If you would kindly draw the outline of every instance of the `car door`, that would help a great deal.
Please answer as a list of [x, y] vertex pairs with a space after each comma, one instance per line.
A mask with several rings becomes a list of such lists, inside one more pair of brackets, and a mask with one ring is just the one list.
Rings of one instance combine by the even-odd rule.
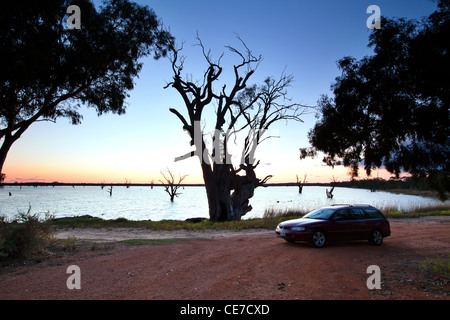
[[368, 239], [371, 230], [370, 230], [368, 221], [365, 218], [364, 211], [358, 208], [353, 208], [351, 209], [352, 213], [353, 229], [353, 233], [352, 235], [353, 239]]
[[331, 229], [328, 233], [330, 240], [347, 240], [353, 238], [354, 230], [354, 224], [352, 218], [352, 213], [350, 209], [346, 208], [344, 209], [340, 209], [335, 212], [332, 218], [332, 225]]

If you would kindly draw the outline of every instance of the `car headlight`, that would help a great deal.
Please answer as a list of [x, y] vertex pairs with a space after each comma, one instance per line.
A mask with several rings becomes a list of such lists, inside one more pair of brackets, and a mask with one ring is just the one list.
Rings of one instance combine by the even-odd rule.
[[306, 229], [303, 227], [292, 227], [291, 230], [294, 231], [303, 231]]

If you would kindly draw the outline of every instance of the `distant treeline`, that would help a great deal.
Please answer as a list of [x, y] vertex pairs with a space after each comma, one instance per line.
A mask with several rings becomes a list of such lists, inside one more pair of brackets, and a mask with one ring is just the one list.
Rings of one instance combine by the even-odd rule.
[[[74, 183], [52, 182], [14, 182], [12, 183], [1, 183], [0, 185], [5, 186], [31, 186], [35, 187], [42, 186], [74, 186], [72, 187], [79, 186], [98, 186], [102, 187], [113, 186], [122, 186], [126, 187], [131, 186], [143, 186], [141, 187], [165, 186], [160, 183]], [[181, 186], [203, 186], [203, 184], [181, 184]]]
[[382, 190], [393, 191], [397, 190], [406, 191], [418, 191], [411, 194], [418, 194], [422, 193], [422, 195], [436, 197], [443, 201], [447, 200], [449, 198], [450, 188], [449, 178], [443, 174], [438, 174], [427, 177], [410, 177], [399, 179], [392, 179], [386, 180], [379, 178], [371, 179], [355, 180], [343, 182], [338, 182], [334, 184], [336, 186], [354, 188], [358, 188], [369, 189], [373, 191]]
[[[329, 186], [354, 188], [358, 188], [374, 190], [403, 189], [415, 189], [424, 191], [433, 189], [430, 185], [429, 179], [421, 178], [412, 178], [392, 179], [386, 180], [379, 178], [372, 179], [367, 179], [344, 181], [340, 181], [325, 183], [302, 183], [303, 186]], [[140, 186], [144, 187], [159, 186], [164, 186], [160, 183], [65, 183], [56, 181], [54, 182], [24, 182], [2, 183], [3, 186], [36, 186], [34, 187], [43, 186], [99, 186], [103, 187], [110, 186]], [[263, 186], [298, 186], [299, 184], [295, 182], [288, 182], [284, 183], [267, 183]], [[185, 187], [194, 186], [192, 187], [204, 186], [204, 184], [185, 184], [181, 183], [180, 185]]]
[[374, 190], [408, 189], [426, 190], [430, 190], [429, 183], [422, 179], [414, 179], [410, 178], [402, 179], [393, 179], [387, 180], [379, 178], [375, 178], [373, 179], [352, 180], [348, 181], [336, 182], [335, 185], [341, 187], [358, 188]]

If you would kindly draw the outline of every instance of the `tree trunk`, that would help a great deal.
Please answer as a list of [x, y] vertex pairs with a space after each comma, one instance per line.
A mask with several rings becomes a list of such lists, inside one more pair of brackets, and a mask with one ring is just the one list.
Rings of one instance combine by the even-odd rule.
[[249, 203], [249, 199], [253, 197], [254, 191], [260, 184], [260, 180], [256, 178], [256, 175], [254, 171], [255, 166], [247, 163], [246, 165], [240, 167], [245, 169], [245, 176], [236, 176], [236, 188], [231, 196], [233, 212], [233, 216], [234, 220], [240, 220], [242, 216], [251, 211], [253, 207]]
[[214, 170], [207, 164], [203, 163], [202, 166], [203, 174], [207, 196], [210, 220], [215, 221], [227, 221], [230, 215], [231, 209], [231, 205], [230, 194], [232, 186], [231, 184], [230, 173], [228, 166], [223, 164], [214, 164]]
[[230, 192], [227, 186], [219, 183], [212, 183], [207, 185], [206, 189], [208, 201], [210, 220], [213, 221], [229, 221], [228, 217], [230, 216], [231, 209]]
[[252, 165], [246, 168], [246, 174], [242, 176], [236, 174], [231, 165], [225, 164], [215, 164], [212, 170], [210, 165], [202, 164], [203, 174], [207, 196], [210, 220], [215, 221], [237, 221], [248, 212], [252, 210], [252, 206], [249, 203], [249, 199], [253, 197], [255, 188], [259, 185], [259, 181], [255, 176]]
[[[21, 136], [29, 127], [33, 123], [40, 118], [43, 113], [47, 109], [43, 108], [27, 120], [22, 123], [18, 128], [13, 129], [14, 125], [13, 123], [8, 123], [8, 128], [0, 131], [7, 131], [2, 133], [0, 140], [3, 138], [3, 142], [0, 148], [0, 175], [2, 174], [3, 166], [9, 151], [14, 142], [18, 140]], [[15, 129], [16, 131], [13, 133]]]
[[240, 220], [242, 216], [251, 211], [253, 207], [249, 203], [249, 199], [253, 197], [256, 186], [251, 183], [246, 183], [248, 184], [238, 186], [231, 196], [232, 206], [232, 220]]
[[3, 166], [6, 159], [8, 153], [14, 141], [15, 140], [11, 137], [5, 136], [4, 139], [4, 141], [0, 149], [0, 176], [3, 172]]

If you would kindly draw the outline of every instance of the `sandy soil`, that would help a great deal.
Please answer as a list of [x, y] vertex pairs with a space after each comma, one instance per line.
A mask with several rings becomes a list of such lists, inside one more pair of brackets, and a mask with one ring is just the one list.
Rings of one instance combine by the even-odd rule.
[[[391, 220], [392, 237], [386, 238], [381, 247], [372, 246], [366, 241], [330, 243], [323, 249], [317, 249], [306, 243], [290, 244], [275, 236], [274, 231], [253, 230], [249, 231], [159, 232], [144, 230], [117, 230], [79, 229], [59, 231], [55, 236], [64, 239], [73, 235], [82, 241], [101, 243], [102, 247], [95, 250], [80, 250], [67, 255], [47, 259], [40, 263], [22, 266], [6, 267], [0, 271], [0, 299], [190, 299], [292, 300], [297, 299], [392, 299], [449, 300], [450, 288], [449, 280], [419, 269], [419, 263], [428, 257], [433, 258], [450, 254], [450, 217], [428, 217], [419, 219]], [[197, 239], [159, 246], [118, 244], [113, 241], [135, 238], [143, 239], [170, 238], [176, 237]], [[81, 273], [81, 289], [67, 289], [66, 282], [69, 276], [66, 269], [71, 265], [79, 265]], [[366, 269], [371, 265], [378, 265], [381, 271], [381, 289], [369, 290], [366, 284], [369, 275]]]

